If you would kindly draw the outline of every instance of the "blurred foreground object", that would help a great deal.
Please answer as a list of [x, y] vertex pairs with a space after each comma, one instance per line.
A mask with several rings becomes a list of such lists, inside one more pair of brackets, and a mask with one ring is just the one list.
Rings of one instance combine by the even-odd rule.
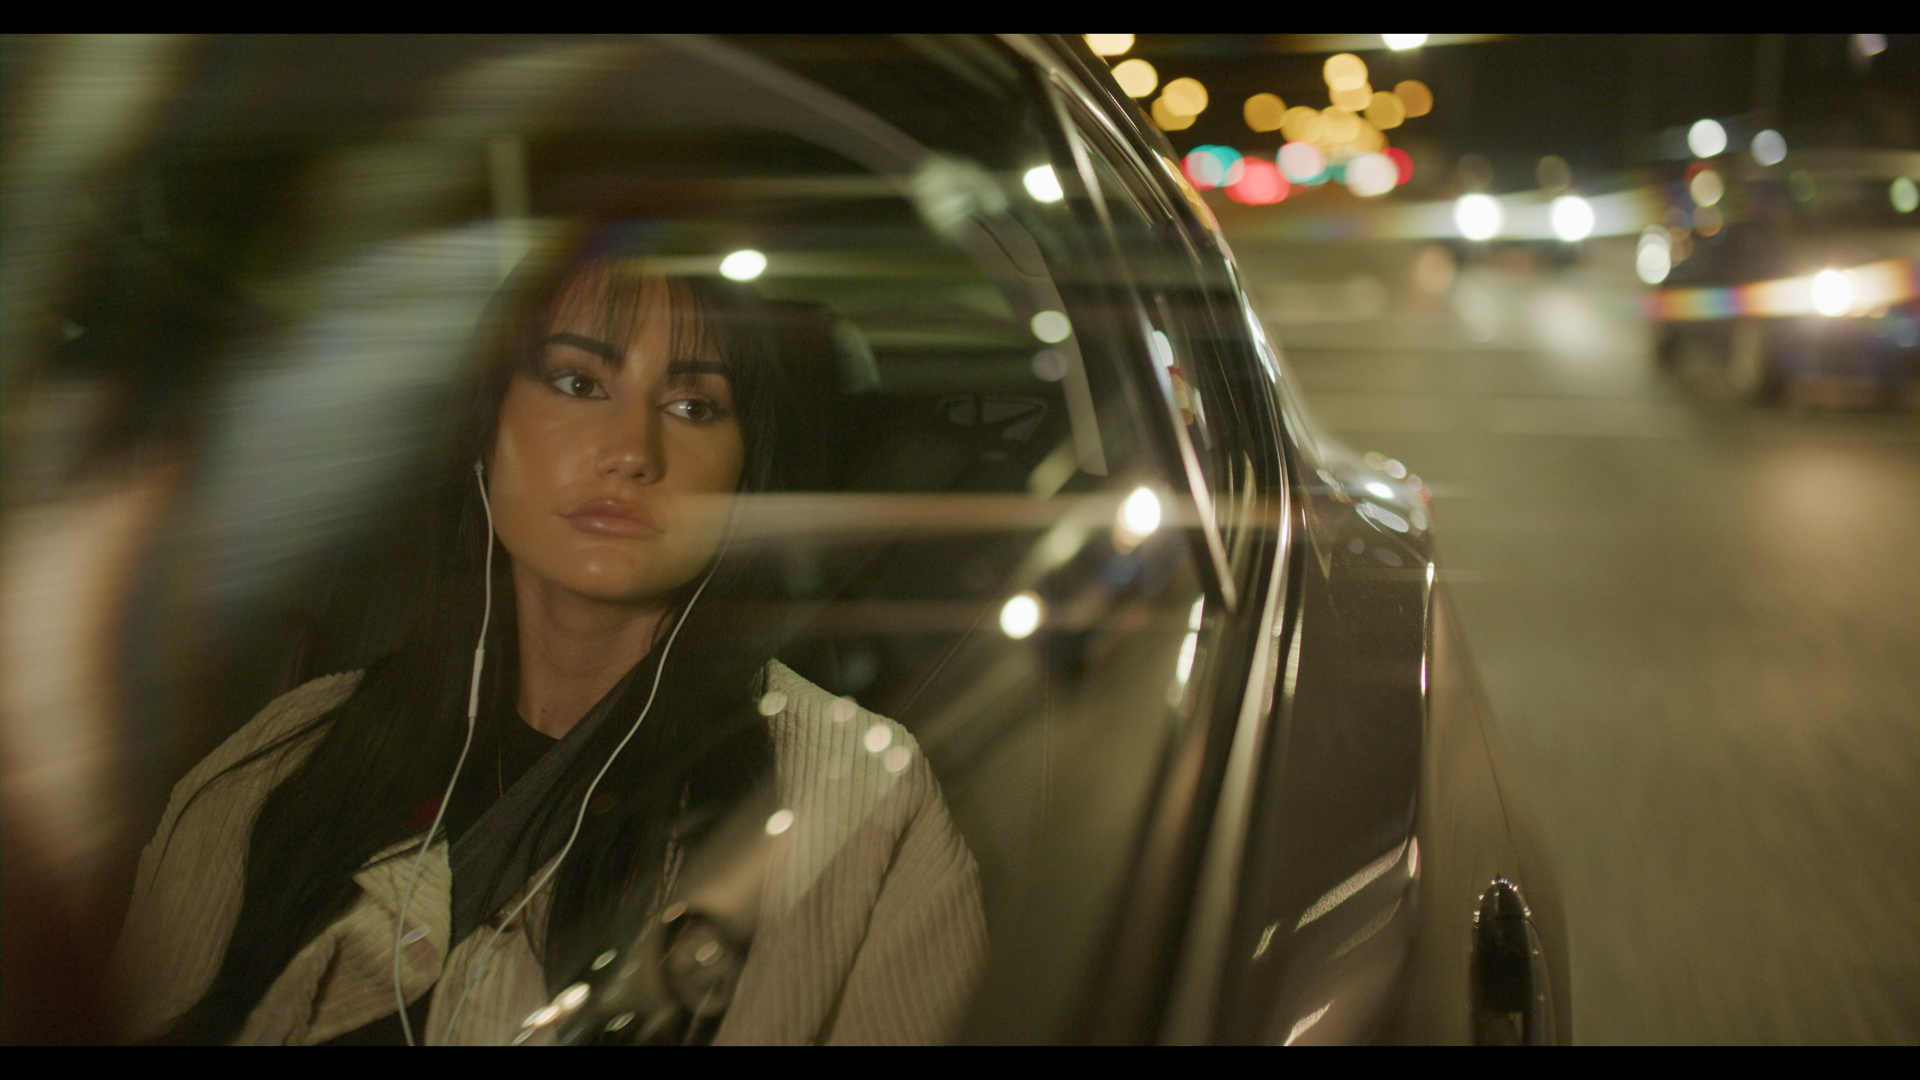
[[98, 427], [112, 389], [95, 379], [34, 387], [35, 373], [61, 344], [79, 336], [73, 323], [55, 316], [80, 272], [101, 204], [117, 195], [118, 177], [174, 86], [186, 43], [173, 37], [78, 37], [0, 41], [7, 73], [0, 175], [0, 423], [4, 423], [4, 518], [0, 520], [0, 902], [0, 1039], [8, 1043], [109, 1041], [116, 1031], [115, 1009], [100, 991], [100, 977], [121, 916], [136, 812], [122, 647], [144, 559], [179, 487], [180, 471], [163, 452], [139, 458], [99, 452], [116, 442]]

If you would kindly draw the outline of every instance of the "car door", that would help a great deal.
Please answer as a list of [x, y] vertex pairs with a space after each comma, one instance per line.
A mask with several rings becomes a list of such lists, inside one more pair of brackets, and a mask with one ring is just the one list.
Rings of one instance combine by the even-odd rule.
[[[1209, 370], [1239, 374], [1243, 399], [1267, 404], [1278, 457], [1291, 468], [1276, 493], [1263, 492], [1281, 561], [1268, 578], [1276, 610], [1254, 630], [1243, 690], [1249, 707], [1220, 776], [1205, 855], [1196, 865], [1180, 957], [1157, 1031], [1162, 1040], [1291, 1043], [1365, 1040], [1462, 1041], [1553, 1041], [1568, 1029], [1564, 963], [1548, 964], [1548, 953], [1564, 958], [1557, 895], [1534, 829], [1502, 755], [1471, 660], [1436, 577], [1429, 510], [1415, 491], [1368, 466], [1313, 426], [1276, 346], [1264, 334], [1206, 206], [1174, 167], [1172, 152], [1103, 76], [1104, 65], [1067, 43], [1058, 64], [1079, 74], [1059, 84], [1080, 87], [1092, 146], [1130, 141], [1141, 189], [1158, 186], [1161, 211], [1187, 219], [1176, 229], [1199, 277], [1215, 283], [1202, 292], [1225, 336], [1238, 336], [1258, 364], [1217, 353]], [[1540, 901], [1536, 915], [1519, 892], [1523, 875]], [[1488, 957], [1519, 951], [1519, 974]], [[1515, 999], [1526, 1002], [1523, 1021], [1513, 1021]]]

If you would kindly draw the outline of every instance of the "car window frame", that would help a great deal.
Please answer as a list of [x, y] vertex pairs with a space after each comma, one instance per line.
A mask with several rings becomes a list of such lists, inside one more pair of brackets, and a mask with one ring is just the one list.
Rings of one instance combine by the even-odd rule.
[[[1097, 258], [1108, 280], [1102, 299], [1086, 307], [1103, 306], [1115, 313], [1105, 341], [1137, 397], [1153, 399], [1138, 402], [1164, 477], [1179, 484], [1179, 496], [1191, 511], [1193, 520], [1187, 531], [1211, 599], [1228, 610], [1238, 609], [1243, 597], [1241, 566], [1236, 565], [1220, 522], [1219, 492], [1210, 481], [1187, 426], [1179, 420], [1179, 406], [1164, 366], [1155, 360], [1150, 342], [1153, 315], [1117, 235], [1105, 194], [1093, 173], [1092, 154], [1074, 117], [1076, 113], [1107, 129], [1101, 133], [1130, 154], [1139, 153], [1120, 133], [1109, 117], [1041, 57], [1029, 53], [1029, 59], [1042, 60], [1038, 84], [1054, 103], [1057, 137], [1075, 170], [1070, 182], [1078, 201], [1092, 209], [1095, 221], [1085, 223], [1098, 233], [1103, 251], [1088, 255]], [[1165, 199], [1165, 191], [1145, 176], [1146, 189], [1159, 199], [1158, 211], [1185, 233], [1187, 223]]]
[[[1229, 311], [1218, 300], [1219, 287], [1203, 291], [1218, 341], [1239, 343], [1247, 355], [1219, 359], [1245, 368], [1256, 391], [1239, 401], [1252, 415], [1238, 416], [1243, 432], [1270, 460], [1249, 459], [1244, 481], [1253, 512], [1273, 516], [1272, 538], [1265, 543], [1249, 522], [1230, 551], [1216, 529], [1201, 562], [1227, 578], [1244, 572], [1247, 597], [1265, 600], [1225, 611], [1215, 630], [1217, 679], [1230, 679], [1237, 694], [1196, 709], [1190, 737], [1170, 757], [1192, 759], [1191, 787], [1163, 790], [1158, 824], [1184, 821], [1189, 857], [1149, 851], [1150, 838], [1142, 838], [1141, 865], [1180, 866], [1189, 873], [1180, 890], [1129, 914], [1161, 925], [1127, 940], [1126, 927], [1116, 927], [1115, 955], [1142, 947], [1163, 952], [1157, 996], [1135, 1001], [1115, 988], [1086, 1029], [1094, 1038], [1206, 1042], [1213, 1028], [1252, 807], [1265, 745], [1278, 708], [1280, 667], [1297, 661], [1297, 622], [1290, 598], [1295, 590], [1293, 526], [1295, 462], [1290, 440], [1282, 360], [1248, 301], [1230, 250], [1204, 202], [1182, 181], [1163, 148], [1149, 145], [1070, 69], [1075, 56], [1055, 57], [1041, 42], [1009, 39], [1040, 69], [1076, 172], [1078, 194], [1099, 219], [1119, 270], [1113, 280], [1142, 302], [1072, 115], [1081, 112], [1120, 150], [1156, 159], [1172, 178], [1143, 177], [1165, 215], [1178, 224], [1197, 263], [1213, 247], [1225, 290], [1234, 300]], [[1132, 375], [1139, 381], [1152, 358], [1132, 355]], [[1175, 414], [1169, 414], [1161, 433], [1185, 432]], [[1148, 352], [1144, 337], [1135, 336], [1134, 355]], [[1186, 472], [1191, 481], [1204, 482], [1196, 468]], [[1171, 759], [1169, 781], [1182, 766]], [[1182, 455], [1182, 465], [1198, 465], [1193, 456]]]

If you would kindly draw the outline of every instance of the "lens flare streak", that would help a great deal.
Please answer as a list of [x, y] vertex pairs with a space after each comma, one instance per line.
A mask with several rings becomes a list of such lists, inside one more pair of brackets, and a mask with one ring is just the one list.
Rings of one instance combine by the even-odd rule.
[[1645, 299], [1644, 314], [1656, 321], [1700, 321], [1748, 316], [1847, 315], [1920, 297], [1920, 265], [1909, 259], [1890, 259], [1841, 271], [1829, 269], [1818, 274], [1759, 282], [1730, 288], [1677, 288], [1651, 292]]

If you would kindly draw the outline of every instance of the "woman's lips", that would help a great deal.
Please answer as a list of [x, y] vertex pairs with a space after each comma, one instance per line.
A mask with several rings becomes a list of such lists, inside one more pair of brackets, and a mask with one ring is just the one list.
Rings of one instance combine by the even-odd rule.
[[637, 503], [618, 500], [604, 499], [590, 502], [562, 515], [574, 528], [590, 534], [631, 538], [646, 538], [659, 534], [661, 530], [644, 507]]

